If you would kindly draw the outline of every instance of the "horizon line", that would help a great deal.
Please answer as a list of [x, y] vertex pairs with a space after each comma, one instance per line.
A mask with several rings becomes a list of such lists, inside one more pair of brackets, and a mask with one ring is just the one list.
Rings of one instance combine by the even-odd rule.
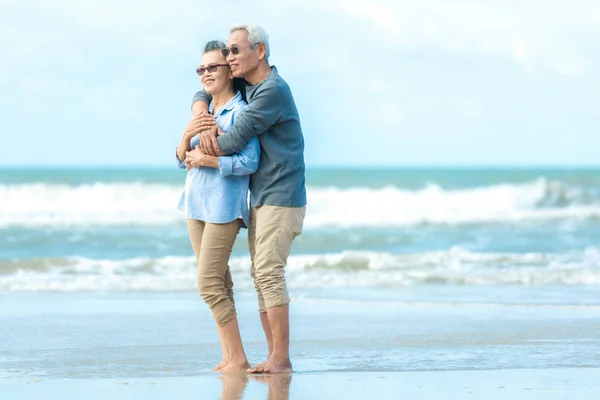
[[[486, 169], [596, 169], [600, 168], [600, 164], [495, 164], [400, 164], [380, 165], [376, 164], [372, 165], [323, 164], [319, 165], [314, 164], [312, 165], [306, 165], [306, 170], [317, 169], [345, 170], [358, 169], [469, 169], [473, 168]], [[177, 169], [177, 167], [166, 164], [41, 164], [37, 165], [17, 164], [0, 164], [0, 169], [5, 169], [36, 170], [42, 168], [65, 170], [63, 169], [102, 169], [111, 170], [120, 169], [124, 170], [129, 169], [133, 170], [138, 169], [158, 169], [162, 170], [171, 169]]]

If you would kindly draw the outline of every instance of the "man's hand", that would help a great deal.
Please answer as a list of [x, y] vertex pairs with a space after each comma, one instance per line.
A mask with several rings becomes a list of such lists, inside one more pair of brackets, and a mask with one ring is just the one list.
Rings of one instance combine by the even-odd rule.
[[211, 114], [202, 114], [199, 119], [199, 126], [203, 127], [200, 137], [200, 148], [203, 153], [210, 155], [215, 155], [212, 148], [212, 144], [211, 135], [213, 135], [211, 128], [218, 126], [214, 118]]
[[223, 134], [219, 126], [215, 124], [210, 129], [202, 131], [200, 135], [200, 148], [203, 153], [213, 156], [219, 156], [223, 155], [218, 144], [217, 137], [218, 136]]
[[193, 116], [190, 120], [184, 131], [184, 135], [187, 139], [191, 139], [193, 137], [201, 131], [202, 122], [202, 118], [203, 114], [201, 112], [200, 114]]
[[216, 122], [215, 118], [209, 113], [202, 113], [197, 115], [198, 118], [200, 122], [200, 130], [203, 130], [211, 128], [217, 125]]

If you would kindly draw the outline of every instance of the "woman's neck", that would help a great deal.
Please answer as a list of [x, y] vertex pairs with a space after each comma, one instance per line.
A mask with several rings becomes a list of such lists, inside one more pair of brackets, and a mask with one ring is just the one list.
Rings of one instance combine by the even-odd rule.
[[235, 96], [235, 94], [232, 89], [233, 88], [229, 88], [222, 91], [223, 92], [217, 93], [212, 95], [213, 99], [213, 115], [217, 113], [229, 100]]

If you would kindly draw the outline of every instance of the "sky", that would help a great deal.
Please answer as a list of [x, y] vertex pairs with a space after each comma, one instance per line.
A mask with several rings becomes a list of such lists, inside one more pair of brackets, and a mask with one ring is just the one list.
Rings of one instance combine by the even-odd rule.
[[205, 41], [227, 38], [229, 25], [242, 22], [261, 24], [270, 35], [271, 62], [291, 87], [300, 113], [306, 146], [305, 157], [308, 166], [463, 166], [600, 165], [600, 2], [593, 0], [509, 0], [309, 0], [297, 1], [251, 0], [245, 1], [151, 0], [0, 0], [0, 165], [31, 166], [174, 165], [174, 149], [190, 117], [190, 99], [201, 86], [196, 71]]

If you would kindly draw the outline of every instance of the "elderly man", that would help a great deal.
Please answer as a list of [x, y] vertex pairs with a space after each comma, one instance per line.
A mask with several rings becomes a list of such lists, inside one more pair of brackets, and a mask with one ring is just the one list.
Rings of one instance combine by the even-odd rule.
[[210, 98], [204, 91], [198, 92], [194, 98], [193, 105], [198, 130], [202, 130], [200, 150], [204, 153], [218, 156], [231, 154], [244, 148], [253, 137], [258, 136], [261, 146], [261, 158], [257, 171], [252, 175], [250, 183], [250, 214], [248, 236], [250, 253], [252, 262], [251, 273], [258, 296], [260, 318], [267, 341], [269, 353], [268, 359], [247, 371], [258, 373], [285, 373], [293, 371], [289, 353], [289, 299], [284, 271], [294, 238], [301, 234], [306, 208], [304, 141], [297, 109], [289, 86], [279, 75], [277, 69], [268, 64], [269, 50], [268, 34], [258, 25], [238, 25], [231, 28], [224, 54], [234, 77], [245, 78], [248, 106], [236, 120], [234, 125], [225, 135], [206, 111]]

